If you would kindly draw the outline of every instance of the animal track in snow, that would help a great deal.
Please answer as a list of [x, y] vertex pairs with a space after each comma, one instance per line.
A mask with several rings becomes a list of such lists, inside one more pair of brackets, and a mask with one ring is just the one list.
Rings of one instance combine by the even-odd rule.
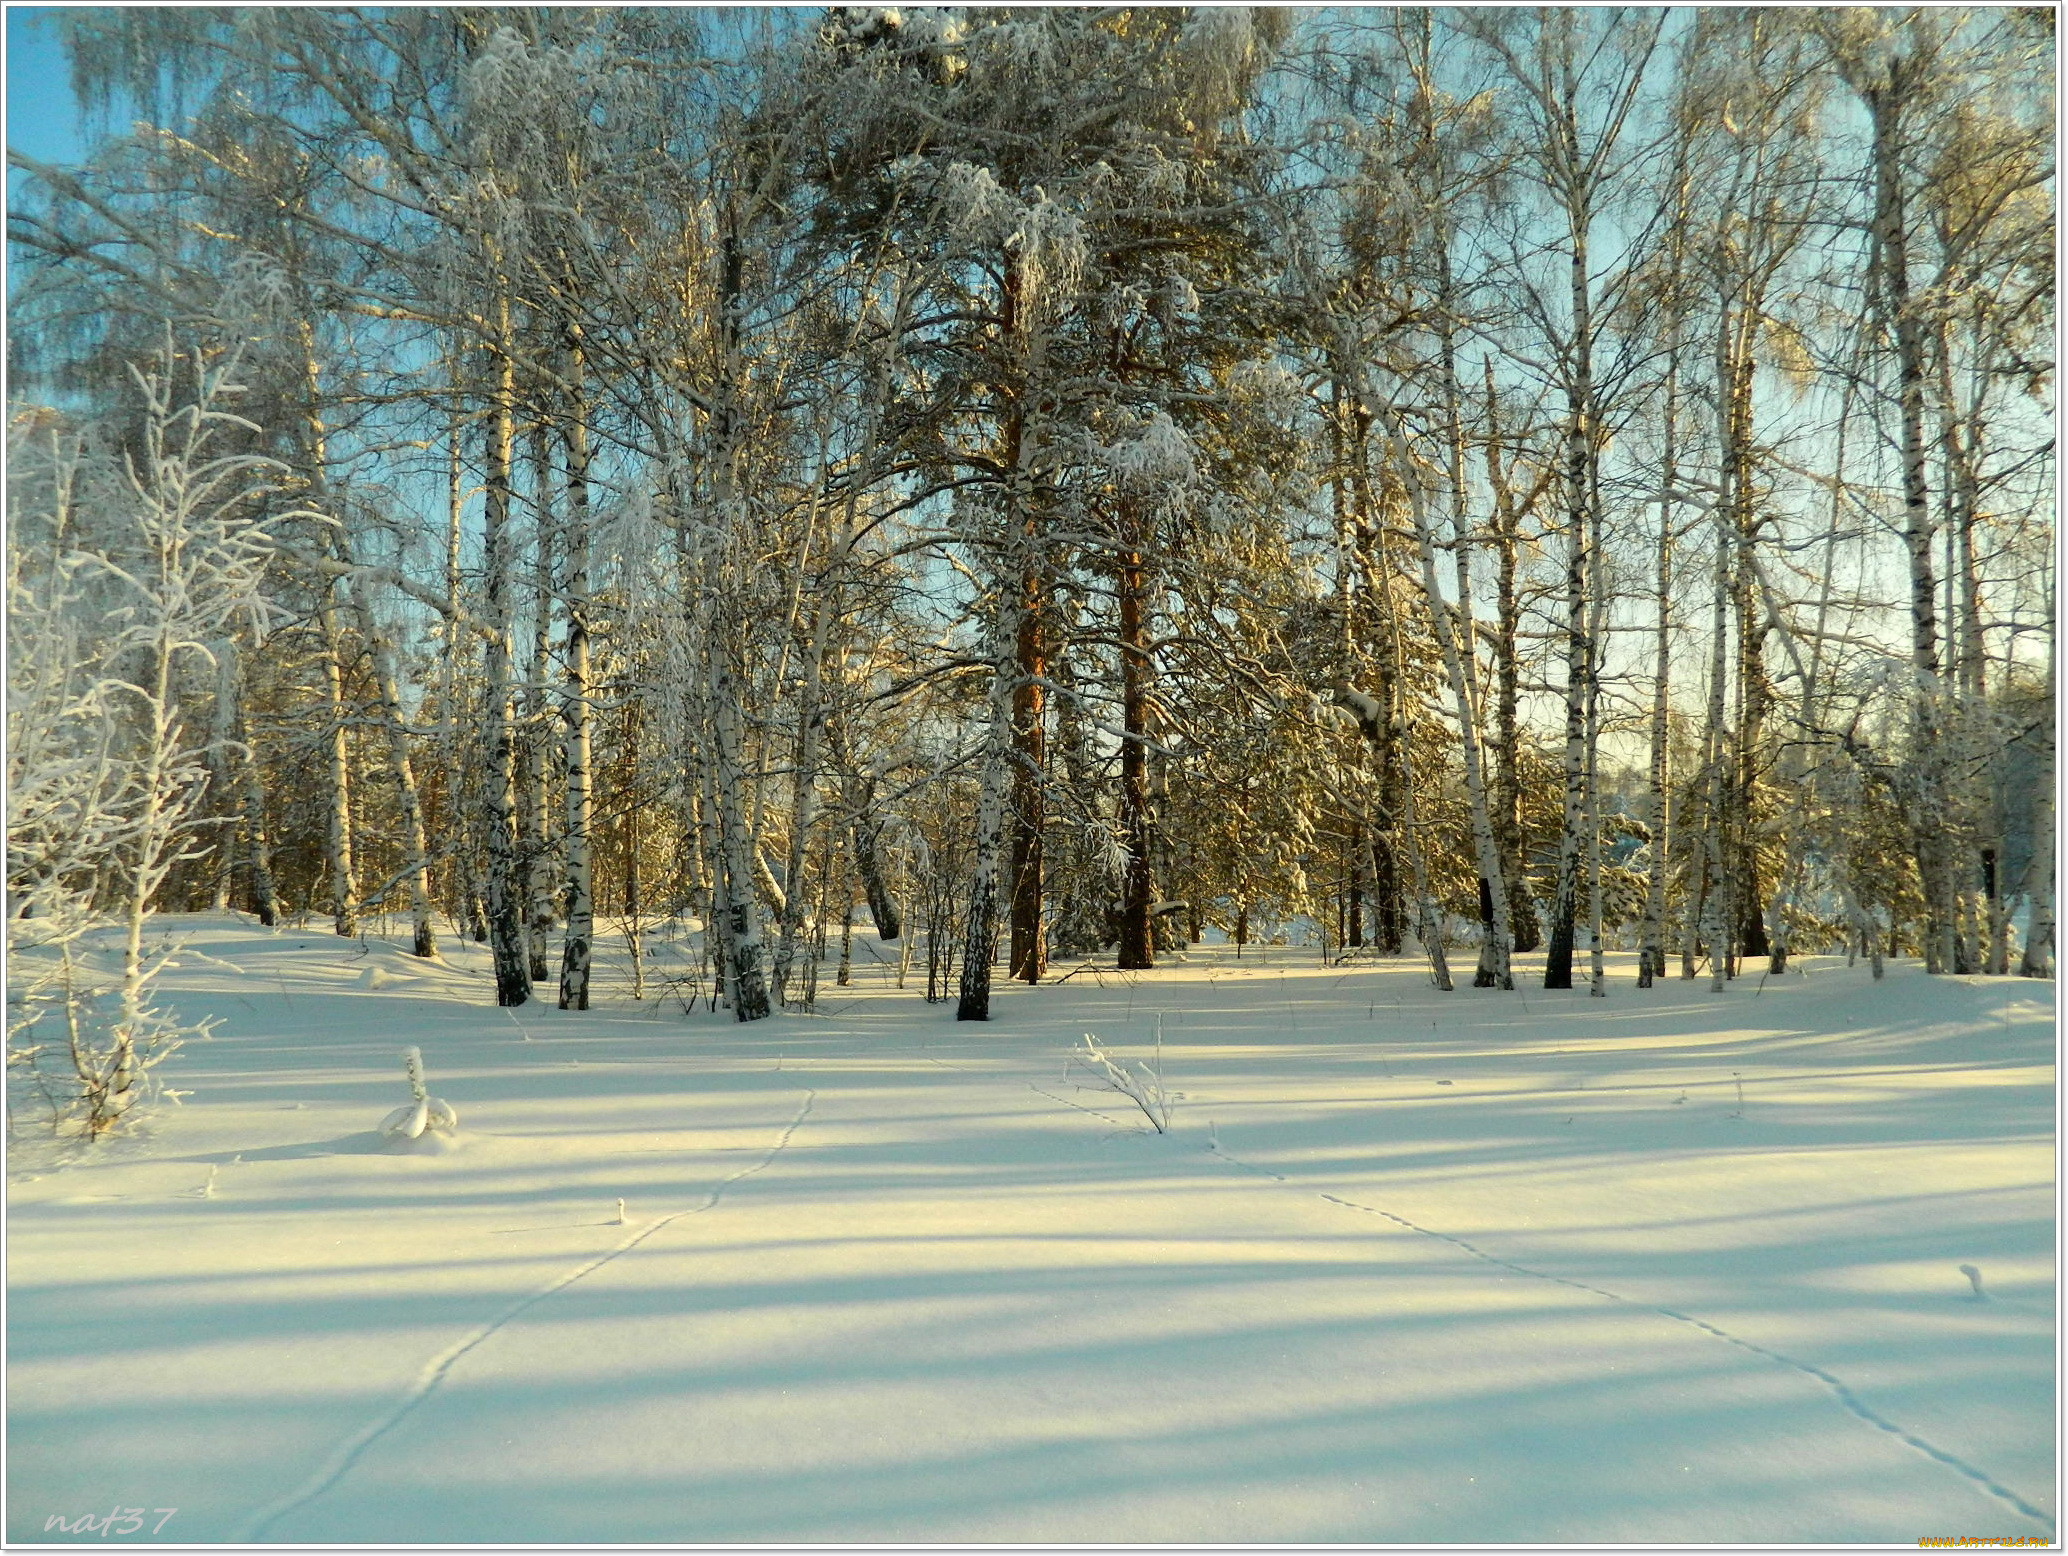
[[459, 1360], [533, 1306], [563, 1290], [627, 1252], [678, 1219], [714, 1208], [730, 1186], [762, 1170], [783, 1150], [813, 1107], [817, 1092], [808, 1088], [803, 1103], [770, 1149], [754, 1162], [732, 1174], [709, 1190], [703, 1202], [654, 1220], [604, 1253], [510, 1303], [498, 1314], [428, 1361], [403, 1399], [339, 1446], [314, 1475], [293, 1493], [260, 1511], [235, 1538], [238, 1543], [256, 1543], [270, 1526], [332, 1489], [355, 1466], [367, 1448], [394, 1427], [436, 1390]]
[[[1380, 1217], [1408, 1231], [1447, 1243], [1480, 1260], [1520, 1275], [1568, 1287], [1689, 1326], [1727, 1344], [1807, 1376], [1824, 1385], [1852, 1415], [1975, 1483], [1980, 1489], [2052, 1530], [2055, 1519], [1969, 1463], [1889, 1420], [1861, 1401], [1846, 1384], [1828, 1371], [1740, 1337], [1692, 1315], [1630, 1298], [1607, 1289], [1524, 1266], [1484, 1251], [1464, 1239], [1420, 1225], [1385, 1209], [1355, 1202], [1316, 1189], [1319, 1198], [1343, 1208]], [[1242, 1161], [1216, 1146], [1213, 1155], [1231, 1164], [1297, 1189], [1288, 1177]]]

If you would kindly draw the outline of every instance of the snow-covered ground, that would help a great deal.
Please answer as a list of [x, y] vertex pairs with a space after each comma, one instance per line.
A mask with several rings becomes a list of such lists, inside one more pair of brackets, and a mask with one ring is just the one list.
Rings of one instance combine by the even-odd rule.
[[[591, 1014], [495, 1009], [478, 947], [427, 966], [391, 946], [204, 918], [164, 921], [205, 955], [167, 977], [176, 1005], [223, 1022], [166, 1068], [191, 1097], [141, 1138], [64, 1169], [15, 1161], [9, 1210], [8, 1538], [320, 1542], [894, 1541], [1904, 1542], [1930, 1536], [2052, 1535], [2056, 1509], [2053, 987], [1812, 960], [1784, 979], [1635, 989], [1623, 959], [1611, 995], [1433, 991], [1411, 961], [1323, 969], [1311, 950], [1205, 950], [1168, 969], [1001, 991], [983, 1027], [892, 989], [860, 939], [856, 987], [824, 987], [820, 1014], [750, 1025], [621, 996]], [[1170, 1135], [1064, 1062], [1085, 1030], [1134, 1060], [1150, 1054], [1161, 1016]], [[460, 1122], [450, 1149], [387, 1153], [370, 1131], [406, 1095], [400, 1053], [413, 1043]], [[64, 1535], [49, 1524], [130, 1507], [141, 1519]]]

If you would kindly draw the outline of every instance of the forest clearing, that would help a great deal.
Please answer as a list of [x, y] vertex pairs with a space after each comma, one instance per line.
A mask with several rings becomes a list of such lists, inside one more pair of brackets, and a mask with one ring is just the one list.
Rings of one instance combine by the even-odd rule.
[[[748, 1024], [610, 997], [587, 1013], [491, 1005], [487, 953], [464, 943], [427, 966], [393, 943], [199, 918], [167, 997], [224, 1021], [177, 1061], [189, 1098], [142, 1138], [11, 1186], [8, 1537], [43, 1539], [50, 1515], [177, 1507], [156, 1539], [345, 1542], [876, 1541], [1893, 1542], [1959, 1532], [2053, 1534], [2053, 985], [1807, 958], [1781, 978], [1620, 993], [1435, 990], [1412, 959], [1322, 966], [1311, 947], [1201, 948], [1180, 965], [1003, 994], [983, 1027], [912, 1002], [872, 954], [819, 1015]], [[434, 1151], [384, 1150], [375, 1125], [403, 1091], [400, 1048], [416, 1044], [459, 1129]], [[1127, 1062], [1154, 1062], [1158, 1024], [1170, 1131], [1066, 1060], [1088, 1030]]]
[[2056, 812], [2055, 26], [2046, 7], [100, 7], [9, 7], [7, 677], [10, 1538], [223, 1540], [1876, 1541], [2054, 1531]]

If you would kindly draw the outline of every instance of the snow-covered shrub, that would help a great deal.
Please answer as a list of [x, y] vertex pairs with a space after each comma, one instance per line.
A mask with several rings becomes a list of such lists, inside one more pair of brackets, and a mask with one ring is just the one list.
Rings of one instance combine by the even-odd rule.
[[1136, 1104], [1158, 1133], [1168, 1133], [1170, 1121], [1170, 1098], [1164, 1087], [1161, 1071], [1161, 1045], [1159, 1024], [1158, 1059], [1154, 1068], [1138, 1062], [1131, 1066], [1128, 1061], [1114, 1058], [1101, 1047], [1095, 1035], [1087, 1032], [1066, 1063], [1066, 1073], [1072, 1064], [1091, 1075], [1097, 1083], [1128, 1098]]
[[238, 621], [264, 626], [258, 585], [271, 551], [263, 502], [275, 461], [211, 448], [225, 428], [258, 429], [218, 407], [234, 390], [231, 362], [167, 346], [147, 369], [133, 369], [144, 412], [134, 442], [117, 456], [96, 433], [45, 409], [20, 410], [10, 419], [8, 501], [8, 1053], [10, 1096], [39, 1095], [59, 1130], [99, 1139], [160, 1092], [151, 1072], [202, 1025], [184, 1025], [150, 998], [172, 948], [145, 949], [144, 928], [158, 889], [195, 842], [208, 775], [208, 736], [183, 718], [182, 690]]
[[457, 1129], [457, 1113], [450, 1103], [428, 1094], [419, 1048], [412, 1046], [404, 1051], [405, 1072], [413, 1100], [392, 1111], [379, 1126], [380, 1133], [390, 1141], [403, 1142], [417, 1139], [428, 1131], [449, 1135]]

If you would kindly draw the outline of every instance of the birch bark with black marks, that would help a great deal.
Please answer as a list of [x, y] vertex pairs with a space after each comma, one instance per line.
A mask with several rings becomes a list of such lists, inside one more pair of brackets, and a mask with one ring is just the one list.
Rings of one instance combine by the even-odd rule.
[[1649, 714], [1647, 887], [1641, 932], [1638, 988], [1647, 988], [1664, 975], [1669, 849], [1669, 735], [1671, 637], [1674, 620], [1672, 597], [1675, 526], [1675, 506], [1672, 494], [1678, 480], [1678, 430], [1679, 366], [1677, 340], [1672, 347], [1664, 386], [1662, 476], [1662, 491], [1658, 504], [1658, 535], [1655, 553], [1655, 603], [1653, 684]]
[[[1357, 716], [1369, 740], [1380, 722], [1398, 723], [1403, 733], [1395, 750], [1400, 772], [1398, 831], [1409, 865], [1416, 912], [1417, 935], [1429, 960], [1432, 985], [1441, 991], [1451, 992], [1453, 985], [1446, 954], [1442, 909], [1430, 889], [1424, 852], [1420, 837], [1411, 723], [1407, 720], [1400, 690], [1406, 683], [1403, 633], [1390, 586], [1379, 590], [1392, 666], [1393, 700], [1379, 711], [1378, 719], [1367, 719], [1361, 709]], [[1381, 581], [1391, 577], [1383, 524], [1374, 528], [1374, 545]], [[1409, 484], [1410, 502], [1415, 488]]]
[[746, 496], [740, 484], [747, 435], [741, 322], [744, 263], [738, 213], [728, 204], [723, 213], [715, 318], [719, 356], [715, 402], [708, 417], [717, 582], [705, 645], [718, 837], [724, 902], [721, 915], [727, 984], [736, 1020], [744, 1022], [768, 1018], [772, 1007], [765, 963], [756, 881], [759, 851], [754, 827], [750, 824], [742, 731], [742, 638], [745, 626], [739, 594], [745, 565]]
[[356, 937], [359, 931], [352, 831], [352, 777], [348, 736], [348, 711], [344, 685], [343, 642], [334, 607], [335, 580], [324, 579], [318, 617], [322, 646], [327, 728], [324, 737], [327, 776], [326, 841], [325, 860], [330, 887], [334, 932], [341, 937]]
[[[579, 338], [570, 331], [567, 374], [573, 393], [562, 435], [565, 461], [564, 577], [565, 627], [561, 705], [565, 776], [564, 823], [564, 904], [566, 919], [559, 984], [559, 1009], [590, 1009], [590, 977], [594, 930], [592, 839], [593, 815], [593, 773], [590, 642], [590, 457], [584, 357]], [[634, 959], [634, 998], [643, 995], [643, 958], [639, 942], [636, 876], [628, 881], [627, 933]], [[636, 871], [636, 836], [631, 839], [628, 865]]]
[[[1398, 476], [1404, 489], [1420, 560], [1424, 597], [1457, 712], [1469, 812], [1482, 900], [1482, 948], [1474, 986], [1513, 989], [1504, 874], [1492, 825], [1483, 771], [1475, 680], [1466, 666], [1439, 583], [1433, 525], [1424, 482], [1390, 409], [1373, 404], [1372, 410], [1385, 432]], [[1427, 893], [1418, 841], [1412, 858], [1418, 896]], [[1396, 676], [1401, 674], [1398, 619], [1394, 621]], [[1411, 829], [1412, 797], [1409, 793], [1403, 819]], [[1453, 466], [1455, 480], [1462, 482], [1461, 449], [1458, 464]], [[1437, 986], [1447, 987], [1448, 970], [1444, 968]], [[1462, 505], [1462, 492], [1453, 499]]]
[[1915, 55], [1891, 51], [1885, 60], [1855, 73], [1853, 83], [1869, 114], [1874, 191], [1873, 254], [1881, 327], [1895, 349], [1899, 452], [1911, 610], [1911, 663], [1909, 817], [1925, 910], [1924, 936], [1926, 972], [1947, 973], [1955, 967], [1955, 907], [1947, 828], [1936, 589], [1932, 548], [1936, 527], [1930, 500], [1924, 420], [1924, 326], [1911, 296], [1907, 202], [1902, 158], [1909, 132], [1906, 115], [1920, 84], [1924, 63]]
[[[327, 576], [321, 581], [317, 616], [322, 652], [327, 726], [324, 737], [328, 783], [325, 850], [335, 933], [345, 938], [359, 934], [352, 829], [352, 785], [342, 639], [335, 610], [336, 578]], [[326, 492], [327, 436], [318, 398], [317, 364], [308, 347], [308, 326], [303, 324], [305, 379], [303, 458], [312, 502], [322, 505]]]
[[525, 939], [529, 975], [535, 986], [551, 978], [547, 949], [555, 917], [556, 879], [550, 751], [559, 746], [549, 705], [550, 653], [554, 599], [554, 556], [557, 545], [549, 430], [542, 411], [534, 411], [529, 433], [532, 474], [532, 619], [524, 696], [521, 829], [525, 895]]
[[445, 570], [447, 609], [443, 623], [439, 671], [441, 776], [446, 817], [448, 869], [454, 921], [474, 943], [486, 943], [488, 936], [485, 887], [479, 867], [476, 832], [470, 812], [466, 753], [471, 742], [461, 715], [463, 643], [472, 644], [465, 629], [461, 550], [463, 529], [462, 420], [456, 409], [448, 422], [447, 507]]
[[1711, 992], [1721, 992], [1731, 971], [1731, 921], [1727, 900], [1729, 882], [1725, 864], [1725, 831], [1728, 790], [1726, 774], [1727, 732], [1725, 721], [1728, 678], [1728, 650], [1731, 561], [1734, 547], [1724, 503], [1720, 501], [1715, 511], [1716, 551], [1712, 597], [1712, 626], [1710, 668], [1703, 746], [1703, 777], [1705, 788], [1700, 889], [1689, 913], [1690, 952], [1684, 963], [1684, 976], [1693, 977], [1693, 942], [1698, 932], [1706, 942], [1711, 963]]
[[516, 385], [514, 359], [509, 350], [510, 304], [506, 293], [498, 299], [496, 341], [493, 348], [494, 382], [490, 397], [485, 482], [485, 563], [483, 602], [487, 641], [485, 683], [489, 732], [489, 757], [481, 782], [481, 816], [487, 839], [486, 915], [499, 1006], [522, 1006], [533, 993], [525, 944], [523, 864], [515, 828], [517, 750], [512, 675], [511, 568]]
[[[1006, 591], [996, 606], [994, 665], [975, 830], [976, 853], [963, 925], [957, 1021], [988, 1020], [993, 964], [996, 953], [999, 888], [1015, 742], [1014, 689], [1017, 678], [1020, 598], [1016, 591]], [[929, 931], [929, 995], [933, 991], [932, 948], [936, 935]]]
[[1519, 677], [1517, 653], [1522, 611], [1517, 581], [1521, 507], [1508, 468], [1501, 461], [1502, 432], [1490, 354], [1484, 364], [1487, 428], [1485, 450], [1488, 482], [1492, 495], [1491, 534], [1496, 556], [1494, 620], [1491, 635], [1495, 688], [1495, 711], [1491, 740], [1494, 759], [1493, 820], [1502, 856], [1504, 884], [1509, 893], [1511, 952], [1528, 953], [1538, 948], [1541, 933], [1528, 872], [1528, 852], [1521, 812]]

